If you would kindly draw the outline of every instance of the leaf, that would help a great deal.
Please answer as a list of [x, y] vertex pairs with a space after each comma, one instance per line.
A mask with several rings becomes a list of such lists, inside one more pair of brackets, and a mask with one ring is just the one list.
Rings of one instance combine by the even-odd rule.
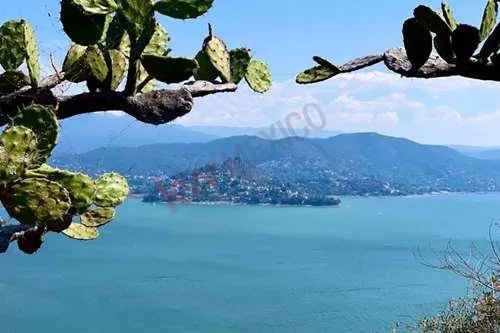
[[497, 0], [488, 0], [484, 12], [482, 22], [480, 28], [480, 42], [486, 39], [495, 26], [498, 13], [498, 7]]
[[90, 15], [86, 14], [71, 0], [61, 0], [61, 8], [60, 19], [63, 25], [63, 29], [68, 36], [74, 43], [86, 46], [98, 43], [103, 37], [109, 22], [107, 15], [95, 14]]
[[455, 30], [458, 25], [458, 23], [455, 18], [453, 12], [451, 8], [446, 2], [442, 2], [441, 6], [442, 8], [442, 13], [445, 20], [447, 24], [448, 24], [452, 31]]
[[109, 14], [114, 12], [118, 7], [117, 3], [113, 0], [73, 0], [75, 4], [81, 8], [84, 12], [91, 14]]
[[214, 0], [161, 0], [156, 2], [154, 8], [159, 13], [178, 19], [193, 19], [198, 17], [206, 13], [213, 5]]
[[298, 75], [297, 74], [296, 81], [299, 84], [310, 84], [319, 82], [327, 80], [341, 73], [340, 70], [333, 70], [335, 69], [325, 67], [320, 65], [306, 70]]
[[430, 8], [423, 5], [421, 5], [414, 9], [414, 16], [421, 25], [428, 30], [435, 33], [439, 35], [451, 35], [452, 31], [450, 27], [443, 19], [440, 15]]
[[198, 67], [198, 63], [194, 60], [185, 58], [175, 58], [150, 55], [143, 56], [141, 61], [148, 74], [158, 80], [168, 84], [175, 83], [179, 83], [187, 80], [193, 76]]
[[82, 224], [75, 223], [71, 223], [71, 225], [65, 230], [62, 233], [71, 239], [85, 241], [94, 240], [98, 238], [99, 236], [99, 232], [96, 228], [90, 227], [88, 227]]
[[268, 66], [263, 62], [254, 58], [252, 58], [249, 63], [247, 69], [245, 76], [246, 81], [252, 90], [259, 93], [263, 93], [267, 91], [271, 88], [272, 82], [271, 73]]
[[404, 22], [403, 28], [404, 46], [409, 60], [414, 70], [418, 69], [426, 63], [432, 51], [432, 46], [433, 42], [431, 33], [415, 18], [410, 18]]

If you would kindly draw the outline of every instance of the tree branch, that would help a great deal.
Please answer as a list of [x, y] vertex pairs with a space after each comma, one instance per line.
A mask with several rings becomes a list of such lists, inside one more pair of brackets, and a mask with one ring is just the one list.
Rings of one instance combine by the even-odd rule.
[[433, 53], [428, 60], [422, 67], [417, 70], [413, 69], [411, 64], [408, 59], [406, 52], [404, 48], [395, 48], [387, 50], [383, 55], [372, 55], [355, 59], [339, 67], [341, 73], [345, 73], [354, 71], [377, 64], [383, 61], [385, 65], [388, 69], [405, 77], [414, 78], [433, 78], [457, 76], [480, 80], [495, 81], [500, 82], [500, 67], [496, 66], [491, 63], [482, 63], [476, 60], [472, 59], [465, 65], [458, 66], [448, 63], [437, 55]]
[[201, 81], [191, 82], [176, 90], [165, 89], [131, 96], [123, 92], [106, 92], [86, 93], [70, 96], [55, 96], [50, 89], [56, 86], [64, 80], [64, 72], [45, 79], [39, 88], [24, 90], [0, 97], [0, 125], [7, 124], [23, 105], [38, 104], [54, 106], [58, 118], [63, 119], [82, 114], [105, 111], [122, 111], [142, 122], [158, 125], [167, 123], [190, 112], [194, 103], [193, 98], [206, 96], [212, 94], [227, 92], [233, 92], [237, 90], [237, 86], [233, 84], [218, 84]]
[[14, 225], [0, 226], [0, 253], [5, 253], [9, 247], [10, 243], [16, 240], [20, 237], [26, 232], [30, 230], [38, 230], [38, 227], [24, 224]]

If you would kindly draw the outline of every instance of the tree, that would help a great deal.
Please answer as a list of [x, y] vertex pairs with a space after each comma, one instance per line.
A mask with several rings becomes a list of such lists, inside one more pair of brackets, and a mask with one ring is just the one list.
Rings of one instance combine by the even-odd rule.
[[[362, 69], [383, 62], [388, 69], [404, 77], [425, 78], [434, 78], [456, 76], [482, 80], [500, 81], [500, 25], [495, 26], [498, 13], [498, 5], [497, 0], [488, 0], [484, 11], [482, 23], [479, 29], [470, 25], [458, 23], [449, 5], [443, 1], [441, 5], [441, 14], [436, 12], [427, 6], [421, 5], [415, 8], [413, 16], [404, 22], [402, 30], [404, 42], [404, 48], [395, 48], [387, 50], [382, 54], [372, 55], [355, 59], [341, 66], [337, 66], [325, 59], [317, 56], [312, 59], [319, 64], [299, 74], [295, 80], [300, 84], [309, 84], [327, 80], [337, 75]], [[437, 54], [433, 53], [433, 45]]]
[[[47, 232], [58, 232], [77, 240], [93, 240], [99, 236], [98, 228], [110, 222], [115, 217], [115, 208], [125, 200], [129, 192], [125, 178], [115, 173], [108, 173], [94, 180], [87, 175], [54, 168], [46, 164], [56, 144], [59, 133], [58, 120], [86, 113], [114, 110], [120, 110], [142, 122], [158, 125], [167, 123], [190, 112], [196, 99], [210, 94], [235, 91], [243, 77], [250, 87], [258, 93], [265, 93], [271, 87], [271, 74], [265, 63], [253, 57], [247, 48], [228, 49], [223, 41], [214, 35], [211, 26], [200, 50], [193, 59], [172, 57], [167, 45], [170, 38], [166, 30], [157, 20], [156, 15], [164, 15], [176, 19], [195, 19], [212, 8], [214, 0], [61, 0], [60, 20], [65, 32], [73, 43], [67, 53], [61, 71], [54, 66], [55, 74], [41, 79], [38, 49], [34, 32], [30, 24], [22, 19], [5, 22], [0, 28], [0, 64], [4, 70], [0, 77], [0, 125], [6, 125], [0, 136], [0, 199], [8, 214], [19, 223], [0, 222], [0, 252], [5, 252], [14, 240], [23, 252], [31, 254], [39, 249]], [[64, 82], [85, 83], [89, 91], [67, 96], [57, 96], [53, 89]], [[158, 87], [159, 81], [163, 84], [181, 84], [181, 88]], [[19, 69], [25, 63], [26, 73]]]

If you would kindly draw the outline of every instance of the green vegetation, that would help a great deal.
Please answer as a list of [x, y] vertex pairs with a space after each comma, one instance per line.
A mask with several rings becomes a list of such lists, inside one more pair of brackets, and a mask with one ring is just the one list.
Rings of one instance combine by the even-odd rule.
[[[143, 122], [157, 125], [167, 123], [191, 111], [194, 98], [216, 93], [235, 91], [243, 76], [254, 91], [264, 93], [271, 88], [271, 75], [268, 66], [252, 56], [247, 48], [228, 49], [222, 39], [214, 35], [211, 26], [196, 59], [170, 56], [171, 50], [167, 47], [170, 37], [167, 31], [157, 20], [156, 15], [164, 15], [176, 19], [193, 19], [205, 14], [212, 8], [214, 0], [61, 0], [60, 20], [64, 31], [73, 43], [67, 52], [62, 68], [49, 77], [41, 78], [38, 47], [33, 29], [25, 20], [10, 20], [0, 26], [0, 64], [4, 71], [0, 76], [0, 126], [6, 126], [0, 137], [0, 200], [10, 216], [17, 223], [2, 223], [0, 230], [0, 252], [5, 252], [11, 242], [16, 241], [23, 252], [31, 254], [38, 250], [46, 233], [57, 232], [78, 240], [93, 240], [99, 236], [98, 228], [108, 224], [115, 216], [115, 208], [125, 200], [129, 193], [129, 187], [125, 178], [114, 172], [100, 175], [94, 180], [87, 175], [54, 168], [46, 164], [57, 144], [60, 129], [58, 120], [81, 114], [112, 110], [121, 110]], [[52, 89], [65, 81], [75, 83], [85, 82], [89, 91], [71, 96], [56, 96]], [[181, 89], [159, 89], [160, 84], [180, 84]], [[188, 81], [200, 76], [206, 81]], [[24, 63], [28, 74], [19, 69]]]

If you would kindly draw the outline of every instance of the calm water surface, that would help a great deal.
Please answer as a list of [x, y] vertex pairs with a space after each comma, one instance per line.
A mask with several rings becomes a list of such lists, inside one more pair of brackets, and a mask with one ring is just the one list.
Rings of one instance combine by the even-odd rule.
[[101, 238], [96, 242], [80, 243], [52, 234], [41, 253], [32, 257], [20, 254], [14, 246], [8, 254], [0, 257], [0, 311], [1, 333], [90, 332], [221, 332], [312, 332], [389, 332], [393, 322], [410, 322], [416, 317], [439, 309], [449, 298], [466, 294], [468, 284], [451, 274], [426, 268], [417, 262], [412, 251], [419, 246], [431, 260], [434, 250], [443, 249], [449, 238], [462, 247], [472, 241], [484, 244], [491, 219], [500, 217], [500, 195], [450, 195], [379, 199], [375, 198], [359, 199], [346, 198], [340, 208], [304, 208], [225, 206], [178, 206], [175, 214], [165, 205], [148, 205], [132, 199], [121, 207], [117, 220], [103, 230]]

